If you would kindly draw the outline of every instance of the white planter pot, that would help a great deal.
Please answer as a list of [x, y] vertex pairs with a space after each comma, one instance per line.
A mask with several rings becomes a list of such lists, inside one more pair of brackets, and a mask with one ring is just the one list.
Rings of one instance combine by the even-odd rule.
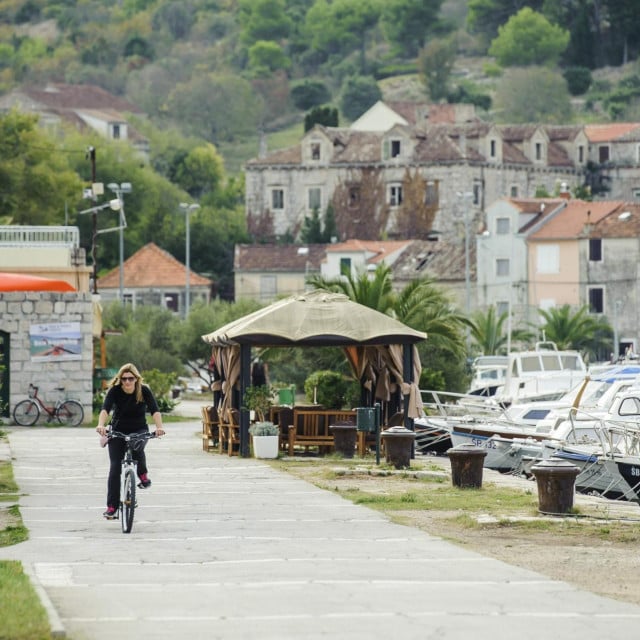
[[275, 435], [276, 436], [252, 436], [254, 455], [257, 458], [272, 459], [278, 458], [279, 436]]

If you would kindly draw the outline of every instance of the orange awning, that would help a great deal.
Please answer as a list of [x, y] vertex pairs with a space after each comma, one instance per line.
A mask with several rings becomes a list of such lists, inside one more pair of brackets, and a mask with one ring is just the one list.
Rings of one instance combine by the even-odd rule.
[[15, 291], [41, 291], [72, 292], [77, 290], [66, 281], [24, 274], [0, 272], [0, 291], [6, 292]]

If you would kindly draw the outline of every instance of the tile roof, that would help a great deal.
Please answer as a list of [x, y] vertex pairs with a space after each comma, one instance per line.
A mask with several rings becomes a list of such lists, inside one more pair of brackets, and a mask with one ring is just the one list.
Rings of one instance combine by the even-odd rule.
[[398, 241], [387, 241], [365, 240], [351, 239], [347, 241], [326, 245], [326, 253], [338, 253], [361, 252], [373, 255], [367, 256], [367, 262], [374, 264], [383, 262], [386, 256], [402, 250], [411, 244], [412, 240]]
[[[410, 242], [406, 248], [392, 266], [394, 281], [404, 283], [422, 277], [431, 277], [441, 283], [463, 281], [465, 277], [465, 250], [464, 243], [453, 243], [445, 241], [414, 240]], [[471, 243], [469, 254], [469, 274], [471, 282], [476, 280], [476, 256], [475, 243]]]
[[22, 89], [23, 93], [32, 99], [54, 109], [110, 109], [122, 112], [143, 113], [139, 108], [125, 99], [118, 97], [95, 85], [51, 83], [43, 89], [29, 87]]
[[325, 260], [325, 244], [308, 244], [303, 246], [308, 248], [307, 254], [297, 252], [303, 247], [301, 245], [287, 244], [283, 245], [272, 243], [268, 244], [236, 244], [234, 251], [234, 271], [279, 272], [304, 272], [308, 262], [312, 270], [320, 271], [320, 264]]
[[585, 131], [590, 143], [595, 143], [627, 140], [631, 141], [636, 140], [640, 140], [640, 123], [611, 123], [607, 124], [590, 124], [585, 126]]
[[[152, 242], [145, 245], [123, 263], [124, 281], [124, 288], [162, 288], [173, 287], [184, 288], [186, 279], [185, 266], [170, 254]], [[119, 287], [119, 266], [98, 279], [98, 289], [114, 289]], [[190, 286], [211, 286], [214, 282], [190, 270]]]
[[640, 237], [640, 204], [634, 203], [624, 202], [616, 209], [595, 224], [592, 228], [590, 233], [590, 237], [599, 238], [636, 238]]
[[530, 235], [529, 239], [544, 240], [577, 239], [584, 236], [587, 230], [587, 225], [594, 225], [607, 216], [621, 207], [623, 203], [619, 201], [605, 201], [591, 202], [580, 200], [569, 200], [566, 207], [556, 215], [551, 217], [541, 228]]

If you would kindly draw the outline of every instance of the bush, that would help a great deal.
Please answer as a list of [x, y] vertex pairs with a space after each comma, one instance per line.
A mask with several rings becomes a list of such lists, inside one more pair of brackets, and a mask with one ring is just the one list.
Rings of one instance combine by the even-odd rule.
[[587, 67], [576, 66], [567, 68], [563, 75], [567, 83], [569, 91], [573, 96], [582, 95], [587, 92], [591, 85], [593, 80], [591, 72]]
[[257, 422], [250, 426], [249, 430], [251, 435], [260, 437], [261, 436], [279, 436], [279, 427], [271, 422], [265, 421], [267, 422]]
[[344, 84], [342, 91], [341, 105], [342, 113], [350, 120], [354, 120], [364, 113], [378, 101], [382, 99], [382, 93], [375, 79], [371, 77], [361, 76], [355, 76], [348, 79]]
[[168, 413], [174, 409], [177, 403], [170, 398], [170, 394], [171, 390], [177, 381], [177, 375], [172, 373], [164, 373], [156, 369], [152, 369], [142, 373], [143, 380], [151, 389], [156, 399], [159, 409], [161, 413]]
[[351, 400], [353, 381], [332, 370], [325, 370], [312, 373], [306, 380], [304, 384], [304, 388], [307, 401], [312, 402], [314, 401], [328, 409], [342, 409], [345, 405], [347, 400]]
[[299, 109], [306, 111], [314, 107], [321, 105], [330, 101], [331, 97], [329, 90], [324, 83], [317, 81], [305, 81], [296, 85], [291, 88], [291, 98], [295, 106]]

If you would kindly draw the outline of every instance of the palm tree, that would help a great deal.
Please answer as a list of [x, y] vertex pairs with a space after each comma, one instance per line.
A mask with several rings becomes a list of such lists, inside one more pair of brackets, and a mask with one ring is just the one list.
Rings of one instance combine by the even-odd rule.
[[391, 270], [386, 264], [379, 264], [373, 273], [363, 271], [356, 274], [345, 273], [343, 277], [328, 279], [318, 276], [311, 276], [306, 282], [316, 288], [343, 293], [352, 300], [391, 316], [410, 327], [426, 332], [428, 337], [427, 341], [417, 345], [425, 373], [429, 368], [443, 373], [444, 387], [451, 390], [463, 390], [466, 384], [465, 373], [466, 348], [464, 338], [464, 329], [468, 323], [466, 317], [457, 312], [450, 297], [429, 278], [425, 277], [412, 281], [399, 292], [393, 291]]
[[607, 321], [591, 314], [586, 305], [574, 312], [569, 304], [547, 310], [540, 309], [539, 313], [545, 321], [540, 329], [546, 339], [554, 342], [559, 349], [572, 349], [581, 351], [595, 360], [602, 359], [607, 359], [611, 351], [613, 331]]
[[[509, 337], [504, 325], [508, 320], [508, 312], [504, 312], [498, 316], [495, 308], [492, 304], [486, 312], [478, 311], [473, 314], [471, 321], [471, 335], [480, 352], [484, 355], [491, 355], [504, 354], [508, 349], [509, 341]], [[511, 330], [511, 340], [518, 341], [527, 341], [531, 339], [532, 335], [530, 332], [520, 329]]]

